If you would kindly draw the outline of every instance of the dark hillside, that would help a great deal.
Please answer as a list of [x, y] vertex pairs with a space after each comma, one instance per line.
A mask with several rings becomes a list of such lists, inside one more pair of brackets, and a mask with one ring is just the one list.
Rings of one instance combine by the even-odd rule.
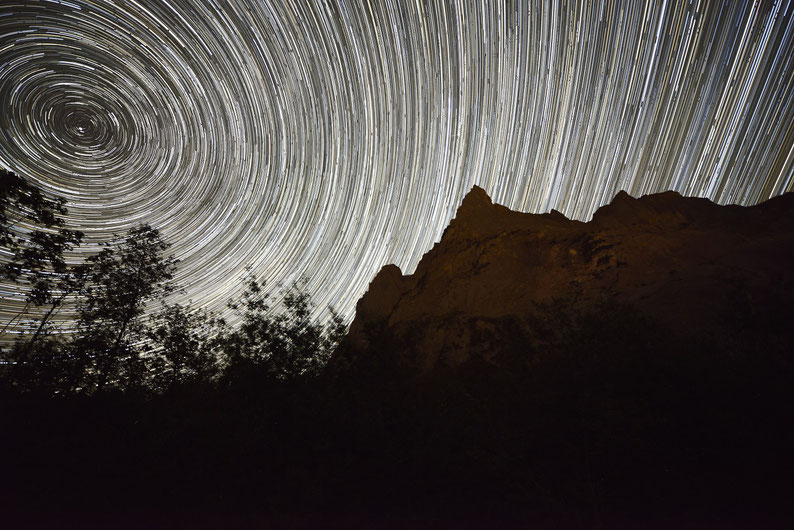
[[788, 528], [792, 524], [794, 421], [793, 303], [794, 196], [787, 195], [752, 208], [724, 207], [670, 193], [634, 199], [622, 193], [588, 223], [571, 222], [558, 213], [529, 216], [493, 204], [480, 189], [470, 192], [441, 241], [426, 255], [413, 275], [403, 276], [395, 266], [384, 267], [360, 302], [350, 332], [319, 378], [283, 379], [241, 365], [235, 378], [178, 385], [159, 395], [107, 390], [90, 396], [38, 397], [35, 392], [3, 396], [2, 501], [9, 527], [32, 528], [219, 528]]
[[[557, 212], [541, 215], [518, 213], [493, 204], [482, 189], [475, 187], [466, 197], [440, 242], [423, 258], [414, 274], [403, 276], [395, 265], [383, 267], [358, 305], [349, 336], [333, 361], [339, 366], [355, 365], [374, 344], [377, 351], [394, 346], [392, 361], [422, 372], [437, 366], [454, 366], [475, 357], [499, 366], [494, 357], [508, 350], [538, 349], [549, 337], [539, 335], [537, 319], [546, 319], [550, 310], [596, 311], [599, 304], [619, 305], [684, 341], [704, 342], [727, 355], [751, 348], [765, 350], [787, 340], [794, 304], [794, 195], [788, 194], [754, 207], [718, 206], [705, 199], [687, 198], [671, 192], [634, 199], [621, 191], [612, 203], [598, 210], [589, 224], [569, 220]], [[564, 325], [551, 331], [567, 334]]]

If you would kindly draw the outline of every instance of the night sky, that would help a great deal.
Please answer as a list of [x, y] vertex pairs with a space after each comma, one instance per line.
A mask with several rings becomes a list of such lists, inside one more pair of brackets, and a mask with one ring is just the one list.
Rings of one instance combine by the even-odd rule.
[[495, 201], [521, 211], [546, 212], [553, 208], [582, 221], [622, 189], [636, 196], [670, 189], [724, 203], [753, 204], [794, 189], [794, 28], [792, 2], [597, 2], [550, 7], [551, 2], [469, 2], [236, 0], [224, 1], [4, 1], [0, 8], [0, 164], [68, 200], [73, 227], [85, 231], [93, 244], [143, 221], [161, 229], [181, 263], [177, 279], [186, 289], [175, 298], [218, 310], [237, 291], [246, 265], [271, 288], [304, 276], [319, 308], [331, 303], [348, 317], [380, 266], [393, 262], [409, 273], [438, 239], [471, 185], [481, 185]]

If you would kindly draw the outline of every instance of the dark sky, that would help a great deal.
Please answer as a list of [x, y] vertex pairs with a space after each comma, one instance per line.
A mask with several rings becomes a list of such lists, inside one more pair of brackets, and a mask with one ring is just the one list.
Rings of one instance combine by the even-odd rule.
[[178, 279], [187, 289], [177, 297], [217, 309], [236, 289], [246, 264], [270, 286], [305, 276], [320, 308], [331, 302], [348, 317], [379, 267], [392, 262], [408, 273], [439, 237], [471, 185], [479, 184], [498, 202], [522, 211], [545, 212], [552, 208], [584, 221], [623, 188], [635, 196], [669, 189], [726, 203], [753, 204], [794, 188], [794, 27], [791, 2], [597, 2], [552, 7], [552, 2], [462, 2], [261, 0], [197, 1], [10, 1], [0, 6], [0, 164], [68, 199], [74, 224], [96, 241], [145, 221], [162, 229], [182, 263]]

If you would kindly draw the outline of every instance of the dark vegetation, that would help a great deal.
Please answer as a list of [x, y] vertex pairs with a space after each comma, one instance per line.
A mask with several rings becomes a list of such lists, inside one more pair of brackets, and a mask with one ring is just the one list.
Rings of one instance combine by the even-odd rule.
[[[81, 242], [81, 234], [65, 230], [63, 202], [46, 198], [17, 178], [3, 174], [1, 243], [10, 251], [3, 265], [4, 278], [30, 287], [23, 317], [31, 329], [3, 350], [0, 504], [9, 527], [262, 527], [326, 527], [585, 528], [741, 528], [784, 527], [789, 522], [794, 439], [794, 371], [785, 321], [791, 308], [770, 308], [769, 314], [747, 315], [738, 304], [725, 314], [742, 316], [729, 340], [677, 336], [608, 299], [586, 307], [566, 299], [538, 309], [528, 341], [506, 344], [497, 364], [474, 360], [461, 366], [440, 367], [420, 378], [395, 361], [400, 345], [386, 339], [372, 346], [371, 361], [346, 370], [323, 369], [346, 329], [338, 316], [325, 325], [311, 321], [311, 299], [295, 285], [282, 292], [283, 311], [272, 311], [259, 283], [249, 276], [232, 308], [242, 317], [237, 327], [207, 313], [167, 302], [176, 263], [156, 229], [141, 225], [77, 265], [62, 256]], [[73, 307], [72, 334], [59, 334], [53, 317], [65, 306]], [[143, 317], [146, 304], [160, 305], [150, 318]], [[31, 228], [18, 229], [12, 220], [23, 218]]]
[[[17, 283], [26, 294], [24, 306], [4, 324], [3, 379], [7, 390], [38, 395], [88, 395], [119, 390], [141, 396], [167, 393], [181, 387], [228, 385], [240, 378], [254, 377], [281, 380], [316, 376], [346, 331], [342, 319], [332, 310], [329, 325], [317, 324], [310, 319], [314, 305], [298, 283], [281, 291], [281, 312], [271, 312], [269, 296], [253, 276], [243, 278], [243, 291], [238, 300], [229, 300], [229, 306], [239, 315], [241, 324], [235, 327], [204, 311], [168, 302], [168, 295], [180, 290], [173, 280], [178, 262], [167, 253], [170, 245], [164, 241], [158, 230], [145, 224], [133, 228], [125, 235], [101, 244], [101, 250], [82, 260], [69, 263], [65, 255], [80, 244], [84, 234], [64, 228], [66, 211], [62, 199], [49, 199], [14, 174], [4, 172], [2, 178], [2, 202], [0, 234], [3, 246], [9, 250], [0, 270], [0, 280]], [[8, 338], [15, 325], [29, 332], [19, 333], [10, 348]], [[62, 309], [71, 312], [71, 318], [56, 323], [54, 319]], [[145, 319], [147, 305], [157, 308]]]

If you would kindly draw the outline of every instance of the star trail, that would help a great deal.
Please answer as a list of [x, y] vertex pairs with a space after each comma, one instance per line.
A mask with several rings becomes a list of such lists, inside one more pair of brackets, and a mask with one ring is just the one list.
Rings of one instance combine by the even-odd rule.
[[0, 10], [0, 164], [69, 201], [71, 226], [86, 232], [89, 242], [81, 252], [94, 252], [96, 243], [144, 221], [161, 229], [181, 263], [177, 280], [185, 289], [175, 298], [219, 311], [237, 291], [246, 265], [272, 289], [304, 276], [320, 312], [330, 303], [348, 318], [379, 267], [393, 262], [409, 273], [440, 236], [466, 192], [477, 183], [497, 202], [525, 212], [558, 211], [584, 221], [622, 189], [636, 196], [670, 189], [723, 203], [753, 204], [794, 189], [794, 70], [792, 2], [603, 2], [554, 4], [550, 2], [272, 1], [42, 1], [5, 1]]

